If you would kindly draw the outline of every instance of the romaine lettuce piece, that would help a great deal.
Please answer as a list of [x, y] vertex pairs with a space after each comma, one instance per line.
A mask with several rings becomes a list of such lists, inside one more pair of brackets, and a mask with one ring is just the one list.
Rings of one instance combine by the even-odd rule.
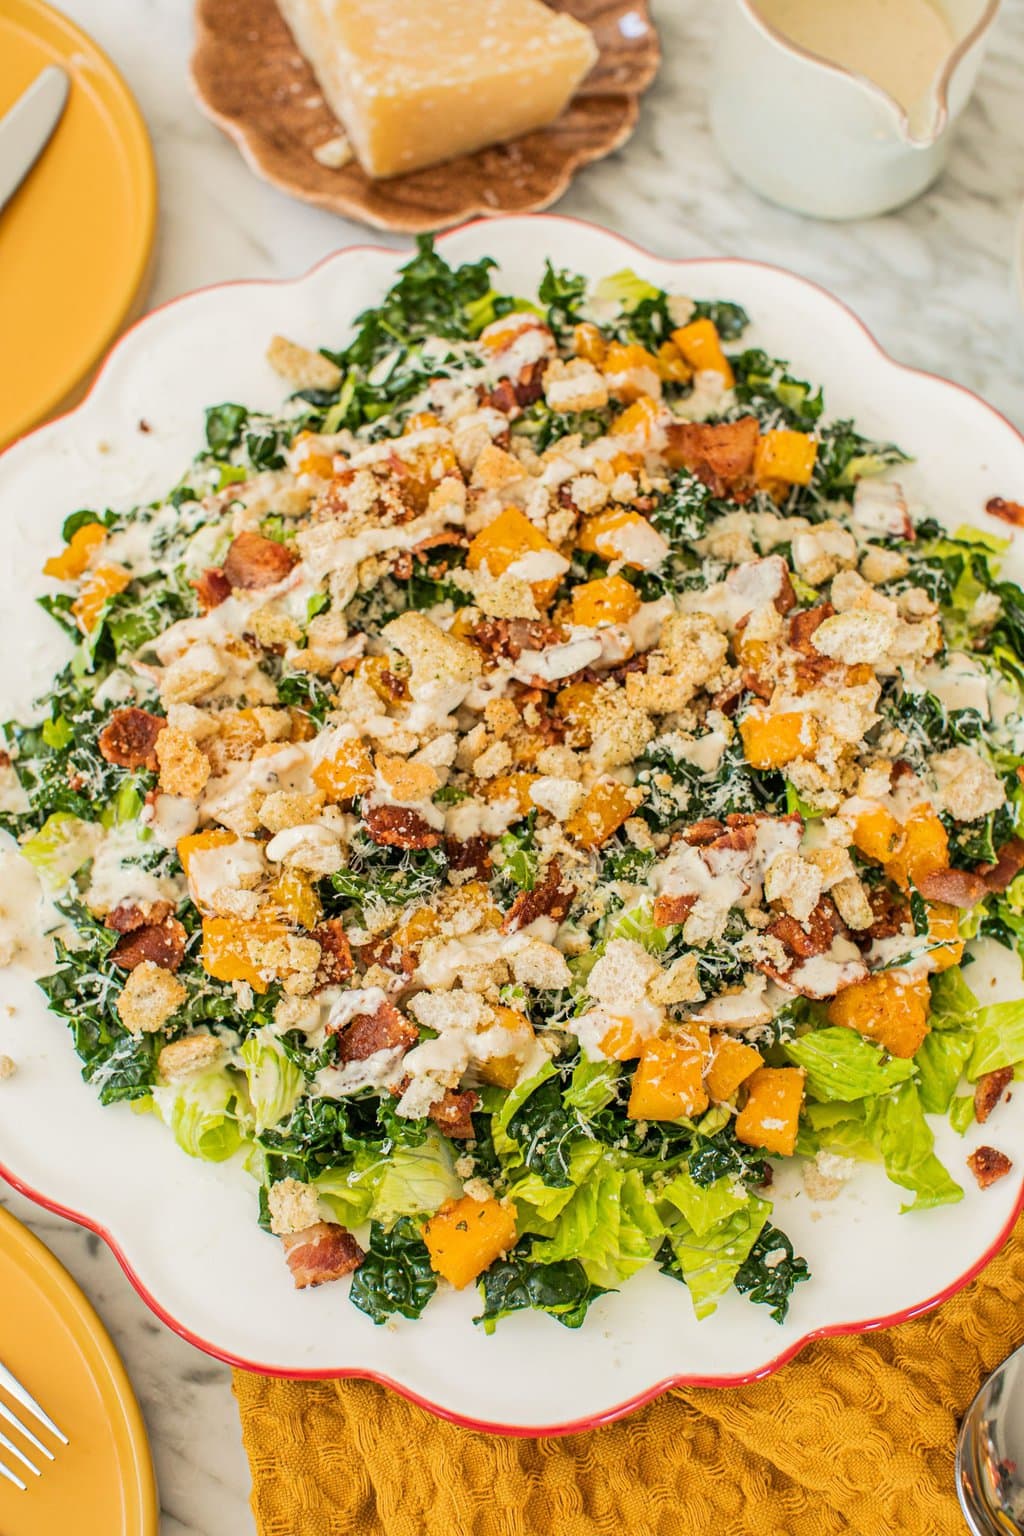
[[47, 817], [40, 829], [20, 845], [20, 852], [37, 871], [41, 881], [48, 890], [54, 892], [61, 890], [78, 870], [93, 857], [102, 835], [100, 827], [66, 812], [56, 812]]
[[237, 1108], [239, 1080], [226, 1069], [214, 1069], [181, 1082], [152, 1088], [151, 1097], [156, 1112], [173, 1133], [180, 1147], [191, 1156], [213, 1162], [225, 1161], [242, 1147], [244, 1139], [238, 1123]]
[[653, 1203], [648, 1200], [643, 1178], [637, 1170], [623, 1170], [606, 1155], [591, 1171], [553, 1222], [531, 1217], [525, 1226], [544, 1240], [535, 1242], [532, 1257], [543, 1264], [578, 1258], [592, 1284], [611, 1286], [635, 1273], [651, 1261], [664, 1236], [664, 1227]]
[[672, 1251], [690, 1293], [695, 1314], [700, 1320], [714, 1312], [718, 1301], [727, 1291], [750, 1254], [772, 1210], [770, 1203], [751, 1194], [742, 1208], [699, 1235], [681, 1215], [668, 1226], [668, 1236]]
[[932, 1029], [926, 1037], [914, 1059], [918, 1072], [917, 1084], [922, 1108], [927, 1113], [944, 1113], [948, 1111], [966, 1064], [971, 1055], [974, 1044], [973, 1032], [967, 1029], [946, 1029]]
[[455, 1174], [450, 1142], [433, 1130], [419, 1146], [395, 1146], [384, 1163], [379, 1181], [375, 1185], [371, 1208], [372, 1218], [388, 1228], [400, 1217], [434, 1213], [446, 1200], [458, 1198], [462, 1193], [462, 1184]]
[[706, 1186], [694, 1182], [687, 1168], [683, 1167], [658, 1191], [659, 1198], [670, 1203], [685, 1219], [688, 1225], [698, 1237], [702, 1237], [747, 1205], [752, 1197], [749, 1189], [736, 1177], [725, 1176]]
[[807, 1092], [820, 1101], [837, 1100], [847, 1102], [872, 1097], [913, 1076], [916, 1069], [912, 1061], [893, 1057], [887, 1058], [881, 1048], [848, 1028], [831, 1026], [810, 1031], [801, 1037], [783, 1043], [782, 1049], [789, 1061], [805, 1070]]
[[1024, 1062], [1024, 999], [990, 1005], [980, 1009], [976, 1015], [974, 1049], [967, 1067], [967, 1077], [973, 1084], [983, 1073]]
[[248, 1087], [248, 1094], [253, 1113], [253, 1126], [257, 1135], [289, 1117], [302, 1094], [305, 1084], [304, 1074], [289, 1058], [271, 1029], [265, 1027], [251, 1032], [243, 1042], [240, 1052]]
[[960, 1201], [963, 1197], [963, 1188], [955, 1182], [934, 1153], [934, 1136], [926, 1120], [916, 1084], [905, 1082], [893, 1092], [868, 1103], [867, 1133], [878, 1146], [890, 1181], [913, 1192], [915, 1198], [902, 1210], [923, 1209]]

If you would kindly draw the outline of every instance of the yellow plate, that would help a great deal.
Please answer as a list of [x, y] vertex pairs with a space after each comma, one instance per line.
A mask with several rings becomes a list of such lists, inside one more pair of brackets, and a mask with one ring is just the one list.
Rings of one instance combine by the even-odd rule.
[[0, 8], [0, 116], [48, 63], [61, 65], [71, 76], [71, 89], [64, 115], [46, 149], [0, 218], [0, 447], [74, 400], [119, 331], [140, 307], [149, 270], [156, 220], [156, 178], [149, 138], [137, 105], [117, 71], [95, 44], [67, 19], [38, 0], [4, 0]]
[[[57, 1446], [44, 1429], [39, 1436], [57, 1450], [53, 1463], [23, 1445], [43, 1471], [38, 1479], [26, 1473], [27, 1493], [0, 1479], [0, 1532], [13, 1536], [158, 1536], [158, 1500], [144, 1423], [125, 1370], [102, 1323], [74, 1281], [42, 1243], [0, 1207], [0, 1358], [23, 1382], [69, 1438], [68, 1447]], [[0, 1457], [14, 1468], [17, 1461], [0, 1448]], [[18, 1414], [35, 1429], [40, 1428], [18, 1407]]]

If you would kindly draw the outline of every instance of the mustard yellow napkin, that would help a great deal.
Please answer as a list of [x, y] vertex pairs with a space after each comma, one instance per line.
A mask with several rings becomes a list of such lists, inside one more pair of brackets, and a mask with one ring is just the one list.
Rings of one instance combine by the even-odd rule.
[[236, 1373], [235, 1386], [253, 1478], [253, 1506], [260, 1536], [964, 1536], [952, 1476], [958, 1418], [988, 1371], [1024, 1337], [1024, 1218], [1008, 1245], [978, 1279], [941, 1309], [884, 1333], [814, 1343], [775, 1376], [752, 1386], [721, 1391], [679, 1390], [605, 1429], [566, 1438], [531, 1440], [494, 1438], [448, 1425], [376, 1384], [361, 1381], [305, 1384]]

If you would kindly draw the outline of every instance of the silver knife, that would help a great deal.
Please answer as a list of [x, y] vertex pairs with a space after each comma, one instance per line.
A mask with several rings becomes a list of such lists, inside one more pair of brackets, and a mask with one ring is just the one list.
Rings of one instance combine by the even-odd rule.
[[0, 121], [0, 210], [5, 206], [42, 153], [61, 118], [68, 96], [70, 83], [66, 71], [52, 64], [42, 71]]

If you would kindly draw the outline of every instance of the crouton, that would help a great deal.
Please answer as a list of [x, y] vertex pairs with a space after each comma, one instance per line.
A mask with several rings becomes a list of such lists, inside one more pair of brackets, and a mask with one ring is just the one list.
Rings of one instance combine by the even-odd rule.
[[266, 351], [267, 360], [273, 370], [296, 389], [312, 389], [330, 391], [337, 389], [341, 382], [342, 375], [338, 366], [322, 355], [279, 335], [274, 335]]
[[272, 1233], [282, 1235], [304, 1231], [321, 1221], [318, 1193], [314, 1185], [291, 1178], [286, 1178], [272, 1183], [266, 1195]]
[[156, 737], [155, 752], [159, 767], [159, 783], [162, 790], [169, 794], [195, 799], [200, 795], [210, 776], [210, 763], [191, 737], [182, 731], [172, 727], [164, 727]]
[[222, 1042], [209, 1033], [195, 1033], [171, 1042], [160, 1051], [157, 1064], [160, 1075], [169, 1082], [180, 1081], [199, 1074], [214, 1065], [222, 1056], [224, 1049]]
[[152, 1033], [159, 1030], [184, 1002], [187, 996], [186, 988], [172, 973], [146, 959], [129, 973], [127, 982], [116, 1000], [116, 1010], [125, 1028], [132, 1034]]

